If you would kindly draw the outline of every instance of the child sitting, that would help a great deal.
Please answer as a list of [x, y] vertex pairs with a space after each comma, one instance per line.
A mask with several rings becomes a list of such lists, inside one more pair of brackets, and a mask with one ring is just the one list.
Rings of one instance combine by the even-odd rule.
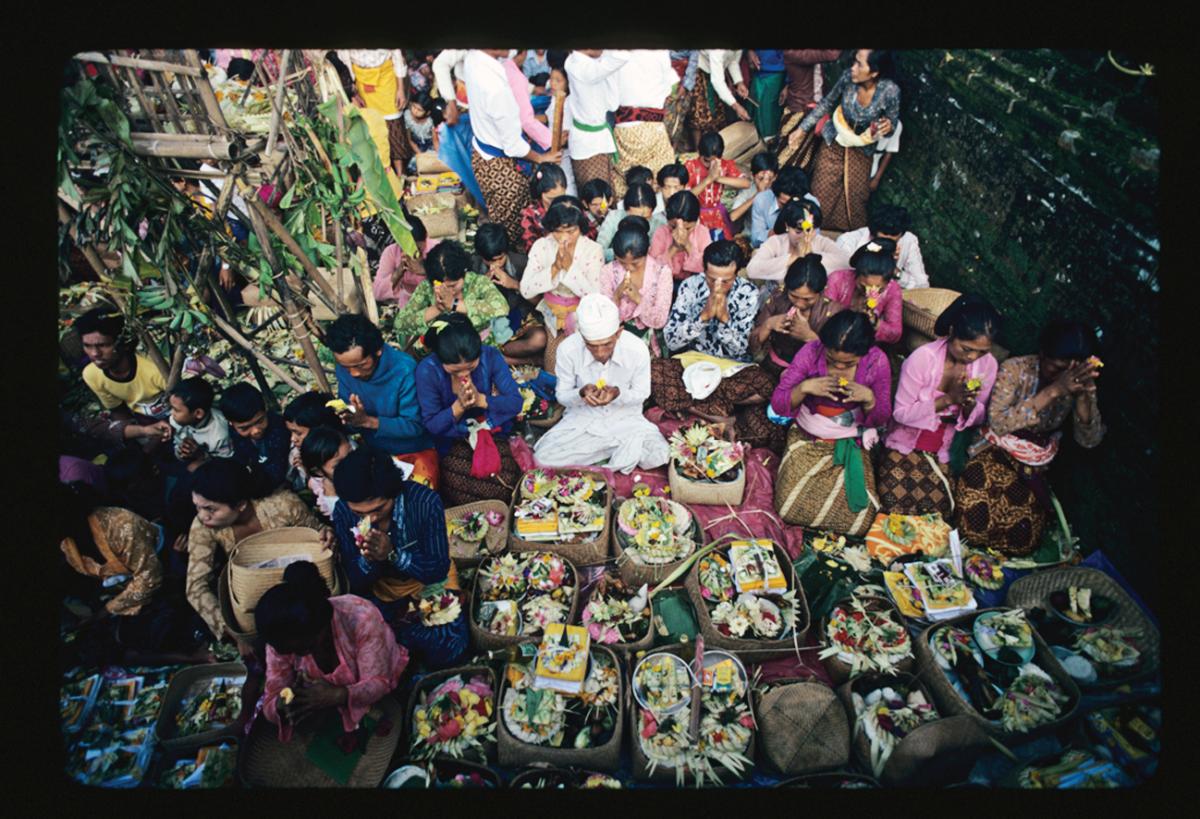
[[171, 411], [169, 421], [174, 437], [174, 451], [176, 458], [185, 463], [189, 472], [194, 471], [209, 457], [233, 457], [234, 446], [227, 420], [219, 410], [213, 410], [214, 390], [206, 380], [199, 376], [179, 381], [169, 394]]
[[701, 206], [700, 222], [710, 233], [714, 241], [721, 238], [732, 239], [734, 235], [733, 227], [728, 211], [721, 200], [726, 187], [742, 190], [751, 186], [750, 180], [744, 177], [734, 162], [722, 158], [725, 143], [719, 133], [707, 132], [700, 138], [698, 150], [699, 156], [685, 163], [688, 174], [687, 187], [699, 198]]
[[[414, 154], [430, 151], [436, 152], [440, 146], [432, 115], [432, 102], [428, 92], [421, 91], [413, 94], [403, 114], [404, 123], [408, 134], [410, 146]], [[416, 156], [409, 161], [407, 168], [410, 173], [416, 172]]]
[[559, 164], [547, 163], [539, 163], [534, 170], [530, 184], [532, 202], [521, 211], [521, 222], [522, 234], [520, 242], [520, 252], [527, 254], [535, 241], [543, 237], [545, 233], [542, 223], [550, 203], [554, 199], [566, 193], [566, 176]]
[[579, 199], [583, 202], [585, 208], [584, 212], [589, 228], [583, 234], [594, 241], [597, 237], [599, 227], [614, 203], [615, 194], [611, 185], [602, 179], [597, 178], [588, 181], [580, 189]]
[[673, 163], [664, 166], [659, 170], [655, 178], [657, 195], [655, 212], [665, 212], [665, 204], [676, 193], [686, 188], [688, 177], [688, 172], [685, 166], [679, 163]]
[[282, 417], [276, 413], [269, 412], [261, 392], [247, 382], [240, 382], [229, 387], [224, 391], [219, 401], [219, 409], [226, 417], [237, 436], [233, 442], [233, 459], [245, 465], [256, 465], [266, 473], [273, 491], [284, 483], [290, 464], [289, 454], [291, 444], [289, 431]]
[[330, 393], [311, 391], [294, 398], [285, 408], [283, 417], [290, 436], [291, 449], [289, 455], [290, 468], [288, 478], [293, 489], [299, 493], [307, 484], [312, 489], [312, 482], [301, 460], [301, 448], [304, 441], [313, 429], [325, 427], [341, 431], [343, 427], [340, 417], [327, 403], [334, 398]]
[[[754, 156], [751, 162], [751, 173], [754, 184], [739, 195], [730, 214], [731, 221], [736, 224], [749, 213], [750, 243], [751, 247], [757, 247], [766, 238], [770, 225], [767, 221], [767, 216], [776, 206], [776, 196], [772, 189], [779, 172], [776, 154], [769, 152], [763, 152]], [[754, 229], [757, 224], [761, 229], [761, 238], [757, 244], [754, 240]]]

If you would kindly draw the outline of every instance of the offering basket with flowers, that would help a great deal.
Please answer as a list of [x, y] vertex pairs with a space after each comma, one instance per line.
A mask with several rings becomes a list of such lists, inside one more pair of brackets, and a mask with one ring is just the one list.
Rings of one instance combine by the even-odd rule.
[[668, 466], [668, 477], [672, 498], [681, 503], [737, 506], [742, 503], [745, 489], [745, 445], [727, 439], [724, 425], [698, 422], [690, 426], [677, 429], [669, 439], [671, 461]]

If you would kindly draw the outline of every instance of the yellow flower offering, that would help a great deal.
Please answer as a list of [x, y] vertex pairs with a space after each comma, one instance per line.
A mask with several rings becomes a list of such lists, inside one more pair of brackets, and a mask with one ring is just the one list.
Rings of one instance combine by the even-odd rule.
[[848, 379], [844, 377], [839, 377], [838, 382], [838, 388], [844, 389], [848, 387], [849, 383]]
[[325, 406], [332, 409], [337, 413], [349, 412], [353, 410], [343, 399], [334, 399], [325, 403]]
[[601, 389], [605, 388], [606, 384], [606, 379], [602, 377], [597, 380], [596, 385], [597, 388]]
[[295, 695], [294, 691], [290, 687], [286, 687], [281, 690], [279, 696], [285, 704], [290, 705], [294, 699]]
[[867, 305], [869, 309], [875, 309], [878, 304], [878, 300], [873, 297], [867, 299]]
[[433, 284], [435, 288], [437, 287], [441, 287], [444, 283], [440, 280], [434, 280]]
[[1100, 358], [1093, 355], [1088, 358], [1087, 362], [1091, 367], [1096, 368], [1102, 368], [1104, 365]]
[[807, 231], [812, 230], [814, 226], [812, 221], [808, 219], [804, 219], [800, 224], [801, 229]]
[[972, 378], [967, 381], [966, 386], [968, 390], [973, 392], [977, 391], [981, 388], [982, 384], [981, 379], [976, 378]]

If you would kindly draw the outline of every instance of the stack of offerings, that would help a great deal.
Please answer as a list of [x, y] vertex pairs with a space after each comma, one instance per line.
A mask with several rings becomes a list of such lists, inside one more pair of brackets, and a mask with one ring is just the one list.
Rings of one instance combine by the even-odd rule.
[[67, 774], [81, 784], [119, 788], [136, 787], [141, 783], [148, 769], [155, 746], [155, 726], [167, 686], [165, 671], [130, 675], [122, 669], [111, 669], [102, 674], [96, 674], [68, 683], [61, 691], [60, 706], [68, 739]]
[[550, 551], [568, 558], [578, 565], [590, 565], [603, 562], [607, 556], [608, 533], [611, 510], [611, 495], [602, 474], [592, 470], [569, 470], [559, 471], [536, 469], [524, 473], [514, 492], [511, 515], [512, 524], [509, 537], [509, 547], [512, 552]]
[[155, 733], [160, 744], [169, 751], [195, 749], [233, 736], [233, 727], [242, 714], [242, 690], [247, 674], [246, 666], [239, 662], [195, 666], [181, 671], [174, 676], [163, 700], [161, 715], [155, 727]]
[[676, 429], [669, 439], [671, 461], [667, 468], [671, 496], [681, 503], [739, 506], [742, 502], [745, 489], [745, 445], [726, 439], [724, 425], [698, 422], [689, 427]]
[[547, 552], [535, 552], [528, 555], [507, 554], [485, 560], [476, 573], [469, 626], [474, 645], [489, 650], [516, 644], [527, 638], [540, 636], [550, 623], [570, 623], [575, 618], [578, 598], [578, 575], [574, 565], [563, 557]]
[[635, 496], [620, 503], [617, 515], [617, 524], [613, 529], [613, 548], [622, 577], [634, 586], [646, 583], [656, 584], [675, 570], [693, 553], [703, 540], [703, 530], [697, 518], [683, 504], [676, 501], [650, 495], [648, 486], [642, 484], [633, 491]]

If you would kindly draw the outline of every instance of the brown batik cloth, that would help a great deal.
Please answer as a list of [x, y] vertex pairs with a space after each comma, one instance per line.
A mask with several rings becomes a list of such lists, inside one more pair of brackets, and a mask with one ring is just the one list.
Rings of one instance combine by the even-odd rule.
[[390, 158], [393, 164], [398, 161], [402, 162], [405, 167], [415, 155], [410, 144], [407, 130], [402, 116], [387, 121], [387, 128]]
[[812, 177], [812, 193], [820, 201], [824, 229], [842, 232], [858, 229], [867, 225], [867, 202], [870, 194], [869, 187], [871, 160], [858, 148], [845, 148], [835, 142], [831, 144], [823, 143], [817, 148]]
[[710, 82], [707, 72], [697, 69], [694, 85], [691, 94], [691, 102], [687, 122], [689, 126], [703, 134], [710, 131], [715, 132], [719, 131], [728, 123], [728, 119], [724, 104], [713, 91], [713, 101], [711, 106], [708, 97], [708, 91]]
[[1027, 556], [1039, 545], [1048, 514], [1020, 474], [1018, 465], [1005, 451], [993, 446], [977, 454], [969, 460], [955, 487], [955, 497], [958, 507], [958, 527], [963, 537], [978, 549], [991, 548], [1010, 556]]
[[614, 129], [614, 137], [618, 150], [618, 157], [614, 163], [611, 182], [616, 199], [621, 199], [627, 191], [623, 175], [631, 168], [638, 165], [647, 166], [655, 176], [662, 167], [675, 161], [675, 152], [663, 122], [638, 122], [630, 125], [623, 125]]
[[577, 190], [582, 188], [589, 180], [600, 178], [612, 186], [612, 154], [598, 154], [586, 159], [571, 159], [572, 168]]
[[884, 512], [910, 515], [940, 513], [944, 520], [950, 520], [953, 509], [952, 497], [948, 488], [951, 484], [946, 466], [936, 461], [936, 455], [915, 450], [905, 455], [891, 449], [885, 449], [877, 471], [877, 486], [881, 508]]
[[484, 197], [489, 219], [504, 226], [511, 246], [519, 246], [521, 235], [521, 211], [530, 203], [529, 182], [520, 172], [514, 159], [507, 157], [498, 157], [486, 159], [473, 149], [471, 156], [472, 167], [481, 192]]
[[776, 383], [755, 364], [722, 379], [716, 390], [704, 400], [696, 401], [688, 392], [683, 381], [683, 365], [675, 358], [652, 358], [651, 363], [651, 396], [654, 403], [665, 411], [684, 412], [690, 410], [712, 416], [736, 416], [735, 430], [738, 439], [754, 446], [767, 446], [773, 433], [764, 424], [774, 425], [765, 417], [764, 403], [756, 405], [746, 405], [746, 401], [756, 394], [769, 400]]
[[519, 479], [521, 471], [513, 456], [507, 439], [496, 437], [495, 441], [500, 457], [500, 469], [497, 475], [482, 480], [471, 475], [471, 466], [474, 453], [465, 439], [455, 442], [447, 453], [441, 456], [439, 491], [448, 506], [456, 506], [483, 500], [498, 500], [506, 502], [511, 501], [513, 488]]

